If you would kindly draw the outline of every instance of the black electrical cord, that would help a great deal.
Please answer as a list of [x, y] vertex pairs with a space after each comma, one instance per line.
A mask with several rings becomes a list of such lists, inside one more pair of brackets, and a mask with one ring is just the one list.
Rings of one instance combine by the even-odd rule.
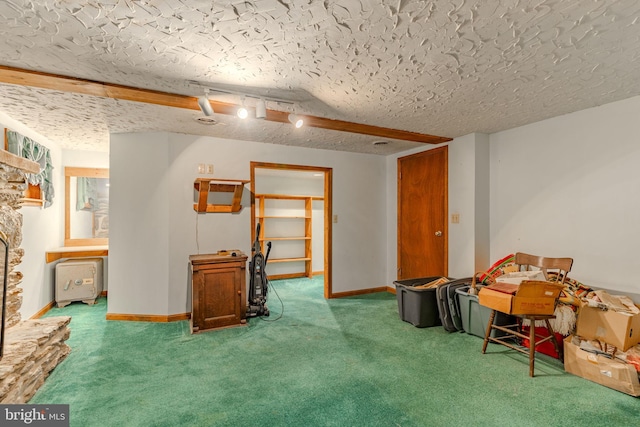
[[[283, 317], [284, 311], [284, 306], [283, 302], [272, 283], [267, 279], [268, 286], [267, 289], [272, 290], [274, 291], [280, 302], [281, 307], [281, 311], [277, 318], [272, 319], [268, 319], [264, 318], [267, 316], [260, 316], [260, 318], [264, 321], [269, 322], [273, 322], [278, 320]], [[269, 293], [268, 292], [267, 295], [267, 299], [269, 295]]]

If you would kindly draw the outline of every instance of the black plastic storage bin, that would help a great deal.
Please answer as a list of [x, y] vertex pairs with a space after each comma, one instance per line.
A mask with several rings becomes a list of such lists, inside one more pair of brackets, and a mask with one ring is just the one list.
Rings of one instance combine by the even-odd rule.
[[441, 276], [418, 278], [395, 281], [396, 289], [396, 293], [399, 315], [402, 320], [411, 324], [417, 327], [425, 327], [440, 326], [441, 324], [437, 302], [436, 287], [421, 289], [416, 289], [415, 286], [423, 285], [441, 278]]

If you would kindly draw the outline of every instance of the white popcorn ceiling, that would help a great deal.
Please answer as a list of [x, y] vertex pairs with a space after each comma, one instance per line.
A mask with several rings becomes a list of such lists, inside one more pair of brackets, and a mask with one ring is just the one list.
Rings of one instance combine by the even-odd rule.
[[[233, 84], [247, 94], [265, 92], [306, 100], [293, 106], [267, 103], [270, 108], [453, 138], [473, 132], [492, 133], [640, 94], [640, 1], [587, 0], [577, 1], [459, 0], [433, 1], [335, 0], [316, 1], [282, 0], [227, 1], [181, 0], [1, 0], [0, 5], [0, 64], [14, 67], [193, 96], [202, 95], [204, 89], [190, 82], [196, 81], [216, 87]], [[157, 130], [386, 155], [422, 145], [393, 139], [381, 147], [371, 144], [383, 138], [310, 128], [295, 130], [289, 125], [214, 115], [221, 124], [208, 127], [195, 122], [196, 111], [5, 84], [0, 84], [0, 111], [69, 149], [108, 150], [108, 133]]]

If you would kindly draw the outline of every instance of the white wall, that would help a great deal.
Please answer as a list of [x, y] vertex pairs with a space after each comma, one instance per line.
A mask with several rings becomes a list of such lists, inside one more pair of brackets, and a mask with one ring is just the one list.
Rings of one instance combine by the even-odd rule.
[[[168, 135], [160, 133], [147, 133], [134, 136], [112, 134], [110, 148], [110, 224], [108, 273], [110, 280], [108, 304], [108, 313], [121, 314], [168, 314], [170, 269], [169, 241], [172, 235], [171, 230], [181, 224], [170, 224], [171, 204], [181, 204], [183, 199], [169, 200], [172, 188]], [[190, 197], [192, 192], [192, 188], [185, 188]], [[186, 265], [187, 260], [181, 259], [182, 265]]]
[[[110, 280], [108, 312], [134, 314], [178, 314], [190, 311], [190, 293], [188, 279], [188, 258], [190, 254], [215, 252], [220, 249], [239, 248], [249, 255], [251, 246], [250, 212], [247, 206], [238, 214], [197, 214], [193, 209], [193, 181], [197, 176], [197, 163], [214, 163], [215, 177], [229, 179], [249, 179], [249, 161], [285, 163], [333, 168], [333, 212], [339, 215], [339, 223], [333, 225], [333, 289], [335, 293], [384, 286], [386, 275], [386, 229], [385, 159], [379, 156], [358, 154], [175, 134], [111, 134], [111, 219], [109, 276]], [[199, 244], [199, 250], [196, 242], [196, 225]]]
[[491, 258], [495, 260], [504, 254], [517, 251], [552, 257], [568, 256], [574, 258], [572, 277], [590, 286], [620, 291], [631, 294], [640, 294], [640, 284], [635, 273], [636, 262], [640, 253], [640, 173], [640, 152], [638, 120], [640, 116], [640, 96], [491, 135]]
[[[458, 278], [471, 276], [477, 271], [484, 271], [490, 266], [489, 255], [490, 244], [489, 239], [489, 173], [490, 169], [489, 160], [489, 135], [477, 134], [470, 134], [453, 140], [449, 144], [449, 219], [449, 251], [448, 262], [449, 268], [448, 275]], [[451, 223], [452, 214], [459, 214], [459, 223]]]
[[324, 200], [314, 200], [312, 203], [312, 267], [312, 273], [324, 272], [324, 231], [325, 227], [324, 220], [324, 209], [325, 205]]
[[475, 134], [475, 182], [474, 201], [475, 215], [475, 267], [473, 273], [480, 271], [485, 271], [492, 263], [490, 256], [490, 173], [491, 169], [490, 160], [490, 137], [486, 134]]
[[64, 178], [60, 179], [61, 150], [57, 144], [49, 142], [47, 146], [50, 151], [54, 167], [53, 174], [54, 196], [52, 205], [47, 208], [32, 206], [26, 206], [20, 209], [23, 219], [23, 238], [21, 246], [25, 252], [21, 263], [16, 269], [22, 272], [24, 276], [20, 286], [23, 290], [23, 299], [20, 311], [22, 319], [28, 319], [48, 305], [54, 298], [54, 275], [53, 264], [45, 264], [45, 252], [56, 246], [62, 246], [56, 244], [64, 233], [64, 195]]

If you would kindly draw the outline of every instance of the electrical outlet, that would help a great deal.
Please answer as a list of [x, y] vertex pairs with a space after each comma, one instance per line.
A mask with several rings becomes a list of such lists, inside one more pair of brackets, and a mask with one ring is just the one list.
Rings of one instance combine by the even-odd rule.
[[214, 173], [214, 169], [213, 164], [207, 164], [206, 167], [206, 173], [212, 175]]

